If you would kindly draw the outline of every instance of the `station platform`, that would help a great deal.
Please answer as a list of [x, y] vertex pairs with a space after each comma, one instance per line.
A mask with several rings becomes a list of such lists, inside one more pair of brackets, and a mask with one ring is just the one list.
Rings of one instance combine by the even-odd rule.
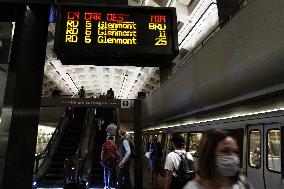
[[151, 182], [151, 174], [148, 169], [149, 163], [148, 164], [148, 159], [145, 157], [143, 157], [143, 188], [146, 189], [162, 189], [164, 188], [164, 184], [165, 178], [160, 176], [159, 174], [158, 177], [158, 185], [154, 186], [153, 185]]
[[[153, 185], [151, 182], [151, 174], [148, 169], [149, 163], [148, 164], [148, 159], [145, 157], [143, 157], [143, 188], [146, 189], [163, 189], [164, 185], [164, 177], [158, 176], [158, 185], [154, 186]], [[130, 169], [131, 181], [133, 184], [134, 180], [134, 172], [133, 163], [132, 162]], [[64, 189], [62, 188], [36, 188], [39, 189]], [[91, 189], [105, 189], [103, 188], [88, 188]]]

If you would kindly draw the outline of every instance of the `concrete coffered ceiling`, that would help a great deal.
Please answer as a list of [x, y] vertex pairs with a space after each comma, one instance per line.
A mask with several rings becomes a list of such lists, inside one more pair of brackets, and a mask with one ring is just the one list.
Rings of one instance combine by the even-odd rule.
[[[55, 24], [50, 24], [46, 54], [45, 74], [43, 82], [43, 87], [42, 96], [51, 96], [52, 90], [57, 89], [61, 90], [61, 94], [66, 95], [76, 95], [81, 86], [84, 86], [88, 98], [92, 96], [96, 97], [107, 92], [109, 88], [113, 88], [116, 98], [125, 99], [132, 99], [137, 98], [137, 93], [142, 91], [149, 95], [160, 87], [159, 68], [153, 67], [106, 66], [82, 65], [62, 65], [56, 56], [53, 49]], [[179, 33], [178, 34], [179, 47], [181, 51], [188, 53], [210, 32], [218, 25], [218, 12], [216, 2], [216, 0], [142, 0], [129, 0], [129, 6], [153, 6], [158, 7], [162, 6], [166, 7], [176, 7]], [[175, 64], [179, 64], [179, 60], [180, 56], [178, 56], [174, 62]]]

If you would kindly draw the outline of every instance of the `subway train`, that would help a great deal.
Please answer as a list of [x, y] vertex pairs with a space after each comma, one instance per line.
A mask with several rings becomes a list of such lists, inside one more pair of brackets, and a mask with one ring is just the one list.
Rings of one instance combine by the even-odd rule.
[[284, 159], [281, 155], [284, 149], [281, 140], [283, 138], [284, 120], [284, 109], [277, 109], [244, 116], [236, 116], [229, 118], [224, 118], [220, 119], [196, 122], [196, 123], [176, 125], [172, 127], [144, 130], [143, 135], [143, 142], [145, 146], [151, 139], [153, 135], [157, 135], [163, 147], [163, 160], [165, 160], [166, 154], [169, 153], [171, 137], [171, 134], [177, 132], [181, 134], [185, 139], [186, 143], [185, 147], [194, 157], [196, 164], [198, 157], [197, 153], [199, 144], [202, 137], [202, 133], [209, 128], [218, 128], [228, 130], [237, 140], [240, 152], [241, 166], [243, 172], [249, 179], [252, 183], [255, 189], [284, 189]]

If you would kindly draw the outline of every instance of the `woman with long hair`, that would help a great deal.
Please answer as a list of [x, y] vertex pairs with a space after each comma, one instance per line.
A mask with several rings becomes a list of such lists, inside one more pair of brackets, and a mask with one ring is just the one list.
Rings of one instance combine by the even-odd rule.
[[194, 180], [190, 181], [185, 185], [184, 189], [251, 189], [253, 188], [245, 176], [241, 174], [239, 154], [239, 151], [236, 140], [227, 132], [223, 130], [219, 129], [211, 129], [206, 131], [205, 132], [202, 138], [198, 155], [198, 172]]

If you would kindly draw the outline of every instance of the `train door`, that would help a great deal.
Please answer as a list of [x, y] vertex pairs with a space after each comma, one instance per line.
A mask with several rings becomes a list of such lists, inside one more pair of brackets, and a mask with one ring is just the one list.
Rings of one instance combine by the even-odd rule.
[[248, 126], [248, 133], [247, 137], [248, 144], [247, 163], [246, 168], [247, 166], [247, 175], [249, 179], [252, 183], [254, 187], [254, 188], [261, 189], [265, 189], [264, 177], [263, 172], [264, 168], [263, 159], [264, 155], [263, 146], [263, 141], [261, 140], [263, 135], [263, 125], [261, 124], [259, 125], [252, 125]]
[[266, 124], [254, 125], [248, 126], [248, 148], [247, 171], [247, 175], [249, 179], [253, 184], [254, 188], [265, 189], [284, 189], [284, 184], [282, 184], [281, 171], [281, 130], [280, 125], [275, 123], [276, 124]]
[[265, 155], [264, 158], [264, 174], [265, 184], [267, 189], [283, 189], [284, 187], [281, 182], [281, 134], [280, 125], [278, 124], [265, 124], [264, 127], [264, 136], [263, 134], [264, 141], [263, 150]]

